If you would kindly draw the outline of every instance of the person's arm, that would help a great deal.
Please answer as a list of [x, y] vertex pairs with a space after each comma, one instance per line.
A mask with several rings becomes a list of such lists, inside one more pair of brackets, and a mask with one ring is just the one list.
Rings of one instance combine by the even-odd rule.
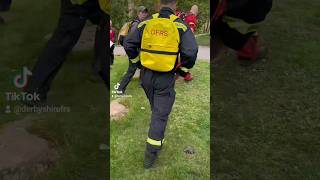
[[197, 58], [198, 50], [198, 46], [195, 37], [193, 33], [189, 27], [187, 27], [186, 31], [181, 30], [179, 31], [184, 31], [181, 33], [180, 42], [180, 47], [179, 45], [181, 62], [182, 67], [184, 67], [190, 69], [193, 67]]
[[133, 29], [133, 31], [129, 33], [127, 37], [125, 38], [124, 43], [123, 45], [127, 55], [128, 55], [129, 59], [133, 59], [137, 58], [140, 52], [141, 43], [142, 35], [144, 27], [145, 26], [141, 27], [140, 27]]

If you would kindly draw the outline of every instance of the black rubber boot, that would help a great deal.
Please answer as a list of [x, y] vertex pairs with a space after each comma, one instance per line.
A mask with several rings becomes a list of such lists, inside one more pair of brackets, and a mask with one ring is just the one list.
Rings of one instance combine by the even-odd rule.
[[147, 151], [145, 153], [144, 163], [144, 167], [145, 169], [149, 169], [149, 168], [153, 167], [154, 164], [157, 158], [157, 154], [155, 153], [151, 153]]

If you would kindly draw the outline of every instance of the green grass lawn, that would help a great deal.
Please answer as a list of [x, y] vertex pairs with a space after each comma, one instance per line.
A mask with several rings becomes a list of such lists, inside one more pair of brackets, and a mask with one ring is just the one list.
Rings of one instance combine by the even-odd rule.
[[210, 46], [210, 34], [203, 34], [205, 35], [196, 36], [196, 39], [199, 46]]
[[0, 91], [1, 95], [0, 102], [0, 125], [4, 125], [6, 122], [20, 120], [25, 118], [32, 119], [35, 124], [29, 130], [34, 133], [49, 140], [57, 148], [59, 155], [59, 159], [53, 168], [44, 176], [40, 179], [50, 180], [95, 179], [104, 180], [108, 174], [107, 167], [107, 159], [106, 152], [99, 149], [99, 145], [107, 142], [107, 126], [106, 115], [108, 98], [106, 89], [103, 83], [94, 83], [89, 80], [91, 73], [92, 51], [74, 53], [68, 57], [68, 61], [63, 66], [54, 82], [48, 97], [48, 103], [67, 106], [71, 108], [71, 113], [50, 113], [36, 114], [32, 113], [26, 114], [22, 113], [18, 114], [4, 114], [5, 106], [9, 104], [13, 106], [18, 106], [19, 102], [7, 102], [5, 98], [5, 92], [17, 92], [21, 91], [13, 86], [12, 79], [21, 72], [23, 65], [32, 68], [45, 44], [44, 36], [52, 32], [57, 24], [60, 2], [52, 0], [42, 1], [31, 0], [29, 1], [13, 1], [12, 11], [3, 14], [8, 21], [6, 25], [0, 27], [0, 47], [1, 51], [0, 64]]
[[248, 68], [240, 67], [233, 56], [227, 56], [223, 65], [213, 69], [213, 97], [212, 150], [213, 154], [211, 164], [213, 168], [212, 175], [215, 179], [228, 180], [234, 179], [245, 180], [316, 180], [320, 179], [320, 98], [320, 57], [319, 53], [320, 45], [320, 22], [319, 1], [313, 0], [305, 2], [290, 0], [274, 1], [274, 7], [260, 31], [265, 43], [270, 49], [270, 57], [268, 62], [260, 63]]
[[[176, 84], [176, 101], [173, 108], [173, 112], [171, 113], [166, 132], [166, 142], [154, 169], [144, 171], [143, 164], [146, 137], [149, 127], [151, 113], [148, 101], [142, 88], [140, 88], [138, 79], [134, 79], [129, 85], [125, 94], [133, 96], [120, 99], [120, 101], [130, 109], [128, 115], [120, 121], [111, 121], [111, 179], [209, 179], [210, 173], [210, 169], [209, 164], [210, 160], [209, 156], [210, 152], [210, 132], [209, 128], [210, 118], [209, 106], [210, 87], [209, 83], [210, 79], [209, 67], [209, 63], [205, 62], [197, 62], [192, 72], [194, 76], [193, 82], [186, 83], [182, 80], [178, 80]], [[111, 73], [112, 80], [111, 87], [121, 80], [122, 75], [126, 71], [128, 64], [127, 58], [123, 57], [117, 57]], [[195, 154], [190, 156], [185, 154], [184, 149], [188, 146], [194, 147]]]

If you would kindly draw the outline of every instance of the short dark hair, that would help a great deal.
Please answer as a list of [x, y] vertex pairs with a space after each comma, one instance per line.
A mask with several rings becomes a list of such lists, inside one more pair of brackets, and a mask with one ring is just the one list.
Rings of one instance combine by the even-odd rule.
[[161, 4], [167, 5], [168, 4], [175, 3], [178, 1], [176, 0], [161, 0]]

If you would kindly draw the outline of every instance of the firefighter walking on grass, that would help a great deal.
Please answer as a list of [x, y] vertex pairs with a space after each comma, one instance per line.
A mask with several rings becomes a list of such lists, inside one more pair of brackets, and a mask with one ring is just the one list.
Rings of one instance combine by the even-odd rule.
[[152, 112], [150, 126], [146, 144], [146, 150], [145, 154], [144, 167], [148, 168], [152, 167], [164, 142], [164, 135], [169, 115], [172, 109], [175, 99], [175, 92], [174, 88], [175, 82], [175, 70], [180, 67], [184, 67], [189, 69], [193, 67], [197, 58], [198, 48], [194, 35], [188, 26], [174, 14], [177, 4], [177, 0], [161, 0], [161, 9], [159, 13], [153, 15], [152, 18], [139, 24], [137, 29], [128, 35], [124, 43], [124, 47], [130, 60], [135, 61], [140, 60], [142, 67], [140, 77], [142, 86], [150, 103]]

